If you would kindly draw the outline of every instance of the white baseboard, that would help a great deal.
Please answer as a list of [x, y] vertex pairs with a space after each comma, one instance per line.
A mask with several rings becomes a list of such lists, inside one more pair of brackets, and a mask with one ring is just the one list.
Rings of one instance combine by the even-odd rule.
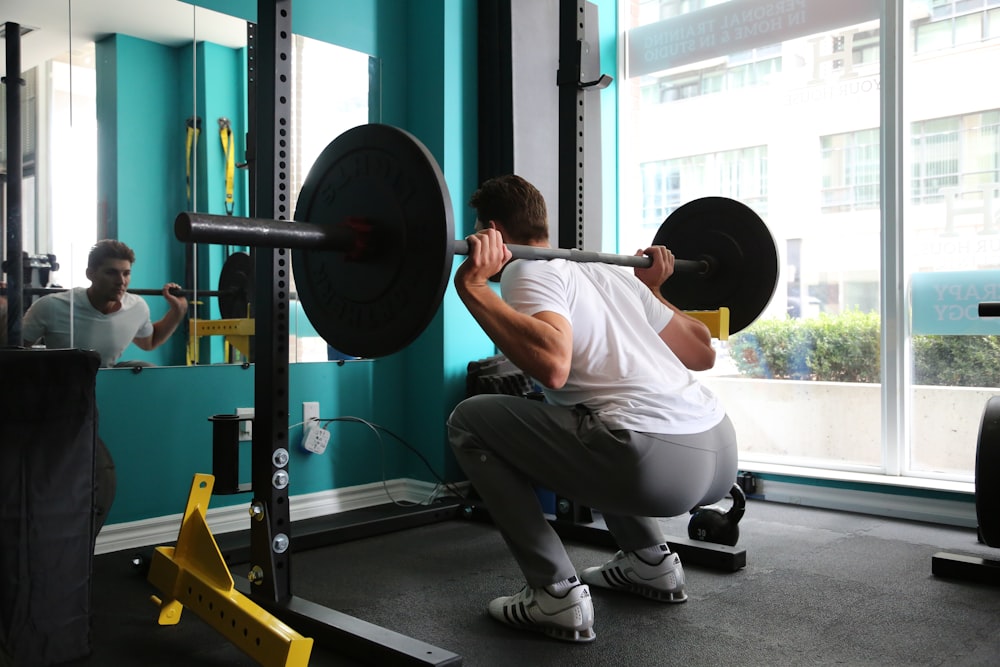
[[777, 481], [766, 479], [758, 480], [758, 491], [766, 501], [770, 501], [858, 513], [972, 528], [978, 525], [974, 503], [936, 498], [865, 491]]
[[[819, 486], [806, 483], [794, 483], [758, 479], [759, 493], [768, 501], [973, 528], [978, 525], [973, 503], [951, 500]], [[440, 485], [405, 478], [289, 497], [290, 517], [293, 522], [392, 502], [424, 503], [436, 497]], [[138, 521], [105, 525], [98, 537], [95, 553], [99, 554], [175, 542], [183, 514], [176, 514]], [[249, 529], [248, 505], [239, 504], [207, 510], [206, 516], [213, 535]], [[467, 488], [468, 482], [454, 485], [460, 489]]]
[[[290, 519], [294, 521], [329, 515], [345, 511], [385, 504], [389, 502], [425, 503], [437, 497], [440, 485], [417, 480], [404, 478], [289, 497]], [[169, 543], [176, 541], [183, 514], [176, 514], [137, 521], [105, 525], [97, 538], [95, 553], [99, 554]], [[209, 508], [205, 516], [214, 535], [249, 529], [248, 503], [217, 508]], [[453, 485], [460, 489], [469, 485], [465, 482]]]

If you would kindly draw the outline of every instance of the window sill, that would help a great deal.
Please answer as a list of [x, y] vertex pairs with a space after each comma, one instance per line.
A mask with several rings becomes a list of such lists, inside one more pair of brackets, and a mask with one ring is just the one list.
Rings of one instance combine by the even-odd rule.
[[974, 482], [885, 475], [880, 474], [826, 469], [802, 466], [748, 461], [740, 461], [740, 470], [754, 473], [782, 475], [807, 479], [833, 481], [905, 489], [972, 494], [976, 491]]
[[974, 484], [970, 482], [891, 476], [873, 473], [819, 469], [810, 467], [767, 463], [743, 462], [740, 470], [760, 475], [753, 498], [773, 502], [807, 506], [832, 510], [920, 521], [975, 529], [978, 523], [974, 501]]

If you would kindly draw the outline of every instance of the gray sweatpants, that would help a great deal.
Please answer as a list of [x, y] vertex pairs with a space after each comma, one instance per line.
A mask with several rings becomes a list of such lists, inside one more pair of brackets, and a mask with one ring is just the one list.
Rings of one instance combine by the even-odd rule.
[[665, 539], [656, 517], [673, 517], [724, 498], [735, 481], [737, 470], [736, 434], [728, 417], [710, 431], [693, 435], [666, 435], [607, 429], [600, 420], [582, 408], [570, 409], [514, 396], [489, 394], [470, 397], [457, 406], [448, 420], [449, 439], [458, 461], [481, 498], [516, 559], [529, 586], [537, 588], [567, 579], [577, 573], [562, 543], [545, 516], [535, 488], [545, 489], [601, 512], [620, 549], [631, 551], [662, 543]]

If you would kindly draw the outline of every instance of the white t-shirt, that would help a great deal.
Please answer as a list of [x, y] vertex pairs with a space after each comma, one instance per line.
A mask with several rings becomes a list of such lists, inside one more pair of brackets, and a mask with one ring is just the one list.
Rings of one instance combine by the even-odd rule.
[[[26, 344], [32, 344], [42, 341], [49, 349], [68, 348], [95, 350], [100, 354], [103, 366], [112, 367], [135, 337], [149, 337], [153, 332], [148, 305], [142, 297], [126, 292], [122, 297], [120, 309], [110, 314], [104, 314], [95, 309], [87, 296], [85, 287], [78, 287], [67, 291], [44, 296], [33, 303], [25, 314], [22, 324], [22, 336]], [[71, 325], [71, 302], [73, 312]]]
[[515, 260], [505, 267], [501, 280], [502, 296], [515, 310], [530, 315], [549, 310], [561, 315], [572, 324], [573, 346], [571, 368], [567, 383], [559, 390], [543, 389], [548, 402], [563, 406], [584, 405], [610, 428], [665, 434], [685, 434], [700, 433], [717, 425], [724, 417], [724, 409], [713, 393], [702, 385], [658, 336], [674, 315], [628, 268], [598, 263], [586, 263], [558, 260]]

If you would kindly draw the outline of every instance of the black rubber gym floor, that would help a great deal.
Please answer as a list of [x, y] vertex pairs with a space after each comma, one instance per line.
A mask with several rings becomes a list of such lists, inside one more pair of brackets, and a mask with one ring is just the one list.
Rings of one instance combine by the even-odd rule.
[[[293, 557], [292, 586], [294, 595], [461, 655], [464, 665], [574, 666], [747, 665], [995, 665], [1000, 663], [1000, 588], [932, 576], [932, 556], [940, 550], [1000, 559], [1000, 551], [977, 543], [976, 531], [749, 500], [738, 546], [747, 551], [747, 567], [731, 574], [687, 565], [689, 601], [672, 606], [604, 591], [594, 591], [597, 641], [586, 645], [568, 644], [504, 627], [487, 617], [484, 607], [491, 598], [516, 592], [523, 582], [498, 533], [489, 523], [452, 520], [296, 553]], [[157, 626], [155, 605], [148, 598], [156, 591], [130, 567], [130, 551], [97, 556], [94, 564], [92, 655], [70, 664], [102, 667], [180, 665], [237, 666], [257, 664], [188, 610], [177, 626]], [[610, 557], [612, 550], [572, 542], [569, 552], [581, 569]], [[316, 645], [309, 665], [354, 665], [332, 646]], [[686, 535], [686, 517], [663, 521], [668, 534]], [[233, 566], [234, 575], [244, 576], [248, 566]]]

